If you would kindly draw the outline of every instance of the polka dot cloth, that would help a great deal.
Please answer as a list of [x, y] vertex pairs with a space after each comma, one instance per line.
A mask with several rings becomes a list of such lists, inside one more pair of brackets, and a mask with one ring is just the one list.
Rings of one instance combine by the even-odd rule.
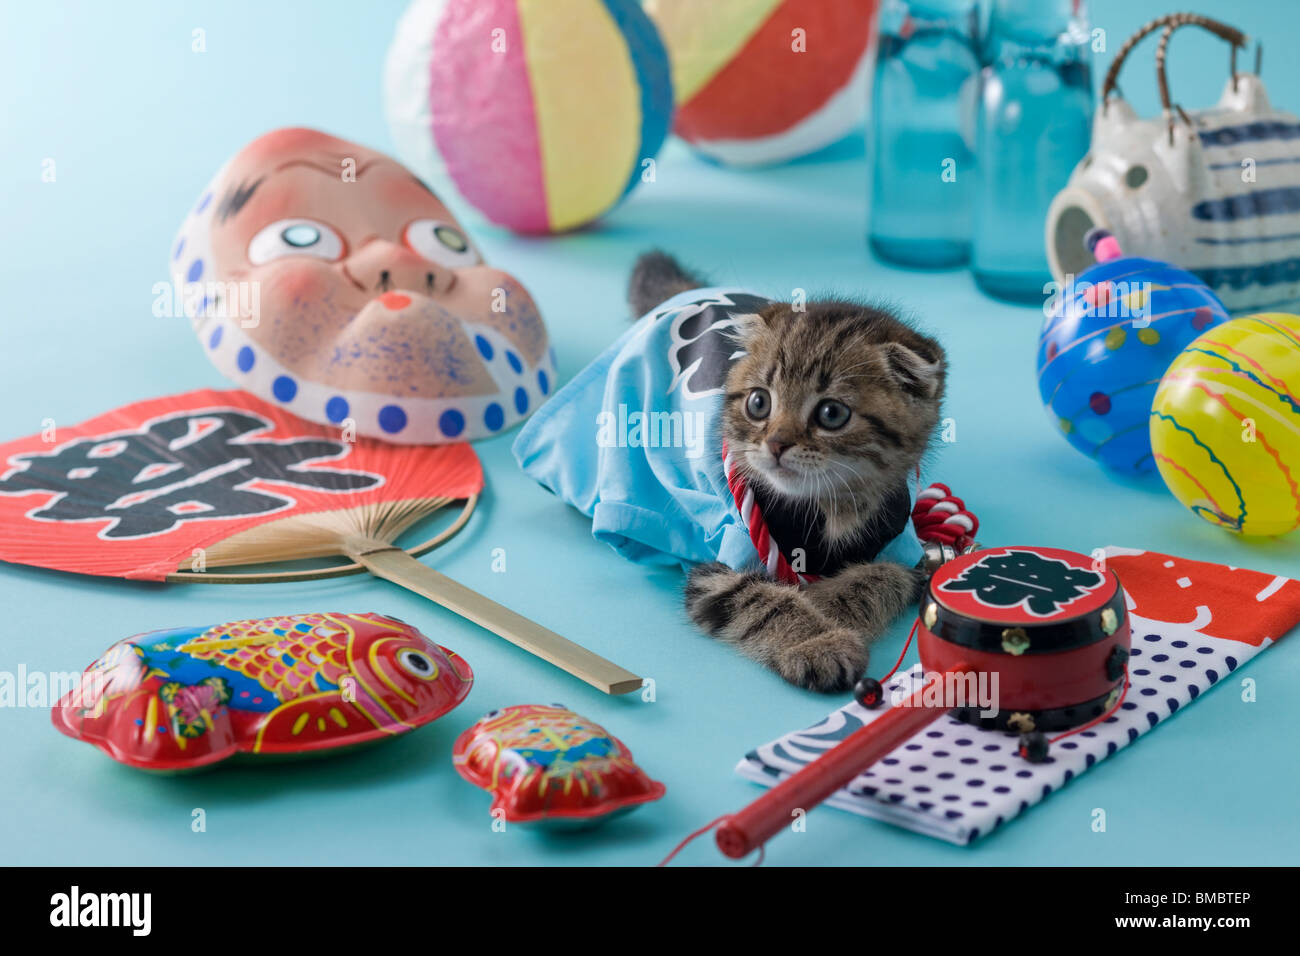
[[[1219, 682], [1264, 648], [1204, 635], [1187, 625], [1148, 620], [1131, 613], [1132, 633], [1131, 686], [1120, 710], [1101, 724], [1054, 744], [1047, 762], [1032, 765], [1015, 754], [1018, 737], [1000, 732], [982, 730], [943, 715], [829, 799], [827, 804], [963, 846], [1000, 827], [1101, 760], [1137, 739]], [[747, 754], [735, 768], [740, 775], [769, 787], [887, 710], [896, 688], [903, 696], [921, 674], [920, 664], [895, 676], [886, 686], [885, 705], [871, 712], [852, 701], [813, 727], [786, 735]]]

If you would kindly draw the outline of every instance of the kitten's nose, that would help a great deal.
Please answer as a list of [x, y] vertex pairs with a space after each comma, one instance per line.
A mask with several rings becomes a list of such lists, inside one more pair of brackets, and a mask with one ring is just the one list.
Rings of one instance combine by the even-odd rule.
[[791, 443], [785, 441], [778, 437], [774, 437], [766, 441], [767, 446], [775, 461], [779, 464], [781, 457], [786, 451], [792, 447]]

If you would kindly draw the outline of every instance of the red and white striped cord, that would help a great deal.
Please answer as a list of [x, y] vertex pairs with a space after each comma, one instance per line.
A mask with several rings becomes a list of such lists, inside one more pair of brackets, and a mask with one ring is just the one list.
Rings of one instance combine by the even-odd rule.
[[[947, 485], [935, 483], [918, 493], [911, 513], [914, 532], [920, 541], [937, 541], [962, 549], [973, 543], [979, 527], [978, 518], [966, 509], [963, 500], [953, 496]], [[734, 458], [724, 442], [723, 455], [725, 476], [735, 505], [769, 576], [785, 583], [801, 585], [818, 580], [818, 576], [794, 571], [770, 533], [752, 489], [748, 485]]]
[[951, 545], [960, 550], [974, 543], [979, 527], [979, 521], [976, 515], [967, 510], [963, 500], [953, 495], [949, 487], [941, 483], [933, 483], [926, 488], [918, 492], [912, 512], [912, 520], [916, 535], [922, 541], [934, 541]]
[[729, 489], [742, 520], [769, 576], [781, 582], [800, 585], [817, 580], [817, 576], [804, 574], [794, 571], [770, 534], [753, 491], [748, 485], [724, 441], [723, 448], [724, 469]]

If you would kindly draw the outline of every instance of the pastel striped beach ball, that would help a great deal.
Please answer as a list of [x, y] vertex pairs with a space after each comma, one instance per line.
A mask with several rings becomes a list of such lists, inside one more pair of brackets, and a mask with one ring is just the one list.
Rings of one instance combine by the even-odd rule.
[[401, 158], [440, 188], [449, 185], [490, 219], [524, 234], [558, 232], [582, 226], [605, 213], [646, 176], [671, 124], [672, 92], [667, 53], [657, 31], [635, 0], [415, 0], [401, 18], [385, 64], [385, 101], [389, 124]]
[[1239, 318], [1212, 329], [1194, 340], [1168, 368], [1156, 393], [1150, 415], [1150, 432], [1157, 466], [1170, 491], [1186, 506], [1209, 522], [1246, 535], [1271, 536], [1284, 534], [1300, 527], [1300, 316], [1281, 313], [1265, 313]]
[[644, 0], [645, 9], [658, 26], [670, 53], [677, 107], [673, 131], [709, 157], [731, 165], [746, 166], [780, 162], [810, 153], [844, 137], [866, 114], [875, 30], [876, 0]]

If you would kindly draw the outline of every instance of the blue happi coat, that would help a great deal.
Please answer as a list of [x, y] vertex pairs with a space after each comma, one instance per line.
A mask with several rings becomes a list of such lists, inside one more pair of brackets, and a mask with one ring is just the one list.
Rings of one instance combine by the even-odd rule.
[[[758, 566], [758, 555], [729, 491], [723, 467], [720, 424], [725, 378], [732, 362], [742, 353], [734, 334], [739, 317], [759, 311], [770, 301], [739, 289], [709, 288], [680, 293], [643, 317], [543, 405], [523, 427], [512, 449], [523, 471], [593, 520], [593, 535], [632, 561], [656, 564], [690, 564], [717, 560], [737, 570]], [[913, 566], [921, 557], [920, 545], [909, 529], [885, 543], [878, 557]]]

